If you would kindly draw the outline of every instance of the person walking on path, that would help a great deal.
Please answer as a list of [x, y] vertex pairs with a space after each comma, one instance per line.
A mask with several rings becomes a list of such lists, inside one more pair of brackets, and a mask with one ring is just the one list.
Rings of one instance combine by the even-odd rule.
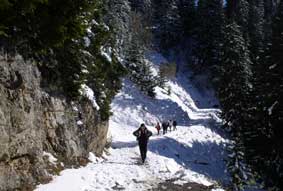
[[137, 130], [133, 132], [133, 135], [137, 137], [137, 139], [139, 146], [142, 162], [143, 163], [145, 162], [147, 151], [147, 147], [148, 141], [150, 136], [152, 136], [152, 132], [147, 129], [145, 125], [146, 124], [141, 124], [141, 126]]
[[159, 122], [157, 122], [157, 125], [155, 127], [157, 131], [158, 136], [159, 135], [161, 127], [160, 126]]
[[167, 133], [168, 125], [168, 123], [164, 121], [165, 122], [162, 122], [163, 135]]
[[173, 123], [172, 120], [169, 120], [168, 123], [169, 129], [171, 133], [172, 129], [173, 124], [171, 123]]
[[173, 129], [174, 131], [177, 130], [177, 123], [175, 119], [173, 122]]

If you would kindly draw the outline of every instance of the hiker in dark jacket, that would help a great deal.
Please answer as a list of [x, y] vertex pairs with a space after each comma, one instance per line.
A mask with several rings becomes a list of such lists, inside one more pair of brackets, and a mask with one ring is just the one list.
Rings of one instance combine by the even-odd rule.
[[177, 130], [177, 123], [175, 119], [173, 122], [173, 129], [174, 131]]
[[163, 134], [166, 134], [167, 132], [168, 127], [168, 125], [169, 127], [168, 122], [164, 122], [166, 121], [162, 122]]
[[152, 132], [147, 129], [145, 125], [146, 124], [141, 124], [140, 128], [133, 133], [137, 138], [139, 146], [142, 162], [144, 163], [146, 158], [147, 148], [147, 144], [150, 136], [152, 136]]

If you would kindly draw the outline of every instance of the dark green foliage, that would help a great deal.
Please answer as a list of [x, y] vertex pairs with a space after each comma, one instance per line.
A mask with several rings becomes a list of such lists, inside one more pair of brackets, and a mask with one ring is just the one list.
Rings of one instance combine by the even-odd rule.
[[260, 108], [260, 112], [258, 113], [262, 127], [258, 127], [261, 131], [265, 140], [266, 147], [262, 147], [262, 152], [257, 153], [260, 162], [255, 163], [257, 170], [261, 173], [265, 180], [266, 186], [276, 186], [276, 190], [281, 190], [283, 187], [282, 181], [283, 177], [283, 143], [282, 139], [283, 135], [282, 125], [283, 119], [282, 101], [283, 90], [282, 92], [283, 82], [282, 75], [283, 77], [283, 58], [282, 54], [283, 48], [283, 3], [281, 2], [279, 6], [278, 11], [274, 18], [273, 22], [271, 43], [264, 59], [263, 66], [259, 68], [258, 90], [259, 98], [259, 102], [258, 107]]
[[[30, 53], [25, 49], [29, 48], [34, 51], [40, 56], [50, 48], [53, 47], [62, 47], [66, 41], [77, 38], [83, 35], [86, 27], [87, 27], [85, 21], [89, 15], [88, 14], [95, 4], [86, 0], [84, 1], [69, 1], [41, 0], [31, 0], [27, 1], [9, 1], [10, 5], [1, 11], [0, 15], [1, 25], [5, 27], [4, 32], [8, 35], [4, 42], [18, 51], [22, 51], [27, 55]], [[27, 41], [29, 45], [27, 46]]]
[[[125, 72], [123, 68], [116, 58], [115, 51], [111, 48], [113, 44], [112, 32], [104, 25], [101, 17], [103, 13], [104, 5], [102, 0], [97, 1], [81, 0], [67, 0], [63, 1], [51, 0], [33, 0], [21, 1], [1, 0], [0, 10], [0, 44], [8, 53], [20, 53], [27, 59], [36, 59], [43, 77], [42, 85], [47, 91], [52, 92], [63, 93], [71, 99], [78, 99], [80, 95], [79, 91], [83, 83], [94, 89], [96, 99], [101, 109], [100, 112], [103, 120], [107, 120], [110, 115], [110, 102], [121, 86], [120, 78]], [[110, 62], [103, 52], [105, 50], [111, 50], [108, 54], [113, 58]]]
[[224, 19], [223, 0], [200, 0], [198, 2], [197, 13], [198, 17], [197, 30], [197, 34], [196, 38], [197, 44], [196, 48], [194, 50], [194, 54], [197, 58], [194, 60], [195, 68], [200, 71], [203, 70], [210, 71], [214, 66], [214, 65], [218, 63], [220, 59], [220, 48], [222, 43], [223, 29]]
[[195, 0], [180, 0], [179, 3], [178, 7], [179, 7], [180, 16], [182, 23], [183, 32], [185, 36], [192, 36], [194, 33], [195, 35], [196, 22], [197, 18], [196, 11], [196, 4]]
[[129, 76], [132, 81], [139, 87], [142, 92], [145, 92], [145, 94], [151, 97], [155, 97], [155, 88], [158, 84], [157, 82], [157, 78], [152, 74], [151, 67], [145, 60], [143, 53], [143, 52], [136, 47], [134, 45], [136, 43], [133, 43], [133, 47], [132, 45], [131, 51], [128, 56], [126, 62], [126, 66], [129, 72]]
[[177, 45], [183, 35], [182, 25], [182, 21], [180, 15], [180, 14], [176, 0], [154, 0], [155, 11], [154, 18], [154, 33], [160, 47], [164, 50], [165, 50], [174, 46]]
[[146, 27], [147, 26], [141, 14], [137, 12], [133, 11], [130, 16], [131, 16], [130, 25], [130, 36], [129, 43], [126, 50], [125, 60], [125, 64], [128, 71], [129, 77], [140, 89], [143, 92], [147, 95], [151, 97], [155, 97], [155, 88], [158, 84], [157, 81], [157, 77], [154, 76], [152, 72], [151, 67], [145, 60], [145, 52], [148, 47], [148, 42], [150, 38], [150, 31], [147, 30]]
[[[283, 96], [282, 87], [282, 56], [283, 8], [279, 7], [278, 12], [274, 19], [272, 29], [266, 29], [264, 23], [271, 22], [264, 20], [264, 13], [267, 7], [270, 12], [270, 5], [264, 7], [264, 2], [260, 0], [256, 0], [250, 1], [240, 8], [241, 1], [232, 1], [228, 1], [227, 15], [231, 22], [236, 22], [241, 26], [239, 27], [234, 23], [226, 28], [224, 37], [225, 41], [223, 48], [224, 53], [223, 58], [224, 63], [234, 60], [235, 61], [224, 69], [223, 61], [217, 69], [219, 77], [217, 83], [219, 97], [224, 111], [223, 116], [231, 130], [231, 134], [235, 142], [233, 149], [233, 154], [229, 163], [230, 167], [237, 189], [242, 187], [244, 183], [249, 183], [246, 178], [258, 176], [264, 181], [266, 187], [278, 190], [282, 189], [283, 168], [282, 143], [282, 105], [279, 98]], [[244, 165], [241, 171], [240, 165], [232, 165], [236, 161], [245, 161]], [[241, 9], [244, 10], [245, 14], [237, 14]], [[242, 172], [246, 171], [247, 176], [242, 176]], [[230, 78], [233, 83], [227, 84]], [[247, 4], [248, 6], [248, 18], [247, 15]], [[235, 63], [238, 67], [234, 68]]]
[[[199, 0], [197, 10], [196, 38], [193, 36], [196, 45], [193, 49], [195, 59], [193, 60], [195, 64], [193, 68], [196, 72], [204, 72], [209, 74], [215, 86], [222, 107], [225, 126], [229, 131], [234, 142], [229, 148], [230, 154], [230, 159], [228, 164], [233, 180], [235, 190], [241, 189], [247, 184], [249, 184], [257, 178], [261, 179], [266, 187], [272, 188], [276, 190], [282, 190], [283, 164], [282, 119], [283, 114], [280, 99], [283, 95], [282, 89], [283, 85], [282, 77], [283, 75], [282, 63], [283, 25], [283, 11], [282, 2], [275, 13], [277, 1], [252, 0], [248, 1], [244, 0], [228, 0], [226, 5], [226, 20], [223, 15], [220, 1], [212, 0]], [[225, 26], [225, 30], [221, 29]], [[273, 20], [271, 18], [275, 15]]]
[[[86, 77], [86, 83], [89, 87], [93, 89], [97, 102], [100, 107], [100, 113], [103, 120], [107, 120], [111, 114], [110, 109], [111, 100], [121, 88], [121, 77], [126, 74], [126, 70], [124, 68], [118, 60], [115, 53], [115, 49], [112, 48], [114, 43], [112, 42], [115, 40], [111, 34], [111, 32], [108, 27], [103, 24], [99, 24], [97, 23], [90, 28], [91, 34], [89, 34], [90, 44], [83, 53], [85, 54], [86, 59], [84, 65], [87, 72]], [[109, 56], [109, 58], [105, 57]]]
[[228, 0], [227, 3], [227, 15], [228, 19], [231, 19], [235, 21], [241, 28], [241, 30], [246, 41], [247, 44], [249, 41], [248, 31], [249, 19], [249, 1], [243, 0]]
[[249, 25], [248, 29], [249, 33], [251, 57], [252, 60], [255, 65], [259, 64], [259, 60], [264, 51], [264, 24], [264, 1], [262, 0], [251, 0], [249, 6], [250, 7], [249, 14]]
[[244, 139], [242, 132], [246, 130], [248, 123], [249, 102], [251, 95], [252, 88], [251, 81], [252, 76], [251, 67], [251, 63], [248, 49], [239, 26], [234, 21], [225, 27], [224, 40], [222, 50], [222, 59], [219, 65], [216, 66], [217, 77], [215, 81], [215, 85], [217, 89], [218, 96], [223, 110], [223, 117], [225, 120], [226, 124], [231, 130], [232, 137], [235, 143], [230, 150], [231, 159], [228, 164], [232, 176], [235, 189], [244, 185], [248, 178], [246, 174], [248, 169], [244, 166], [245, 162], [244, 152], [245, 150], [243, 139]]

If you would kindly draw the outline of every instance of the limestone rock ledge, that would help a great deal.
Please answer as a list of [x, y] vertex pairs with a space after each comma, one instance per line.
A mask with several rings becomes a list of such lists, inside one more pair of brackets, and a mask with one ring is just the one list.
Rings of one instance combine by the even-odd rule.
[[[33, 62], [25, 61], [19, 56], [8, 59], [0, 55], [0, 191], [17, 190], [32, 190], [37, 184], [47, 182], [51, 179], [51, 175], [58, 173], [64, 168], [86, 164], [89, 152], [94, 152], [97, 156], [101, 155], [105, 146], [108, 128], [108, 121], [101, 121], [99, 113], [93, 106], [91, 102], [85, 99], [75, 103], [68, 102], [64, 96], [48, 94], [41, 86], [41, 75], [37, 67]], [[52, 162], [52, 155], [58, 160]]]

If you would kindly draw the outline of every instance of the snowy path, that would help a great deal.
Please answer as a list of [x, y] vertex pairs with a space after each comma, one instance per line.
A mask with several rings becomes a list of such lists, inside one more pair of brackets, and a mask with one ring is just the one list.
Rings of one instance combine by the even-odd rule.
[[[224, 160], [226, 156], [225, 147], [228, 141], [218, 133], [217, 127], [220, 120], [217, 116], [218, 109], [198, 109], [190, 93], [192, 90], [198, 96], [195, 88], [189, 83], [185, 77], [180, 76], [174, 81], [169, 81], [172, 91], [171, 95], [167, 95], [164, 90], [157, 88], [157, 99], [151, 99], [142, 95], [134, 85], [125, 79], [123, 89], [116, 97], [112, 104], [113, 115], [110, 121], [110, 127], [112, 138], [112, 148], [108, 149], [110, 154], [104, 154], [104, 158], [97, 158], [91, 154], [90, 158], [93, 162], [82, 168], [65, 170], [49, 184], [39, 186], [36, 191], [89, 191], [122, 190], [131, 191], [135, 190], [139, 191], [150, 190], [156, 187], [160, 183], [174, 179], [176, 184], [180, 184], [192, 182], [207, 186], [216, 185], [219, 183], [226, 184], [230, 181], [226, 171]], [[149, 141], [147, 161], [145, 165], [141, 164], [136, 140], [132, 133], [143, 121], [155, 134]], [[177, 119], [179, 124], [177, 131], [170, 132], [164, 136], [162, 135], [157, 135], [153, 126], [157, 120], [162, 120], [165, 119]], [[199, 96], [198, 101], [206, 101], [211, 98]]]

